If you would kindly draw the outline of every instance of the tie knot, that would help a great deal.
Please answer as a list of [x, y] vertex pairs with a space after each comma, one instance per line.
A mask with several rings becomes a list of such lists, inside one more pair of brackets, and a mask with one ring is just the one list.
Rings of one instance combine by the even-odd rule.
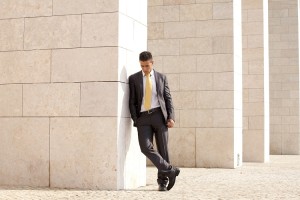
[[150, 73], [149, 73], [145, 75], [147, 76], [145, 77], [149, 78], [150, 77]]

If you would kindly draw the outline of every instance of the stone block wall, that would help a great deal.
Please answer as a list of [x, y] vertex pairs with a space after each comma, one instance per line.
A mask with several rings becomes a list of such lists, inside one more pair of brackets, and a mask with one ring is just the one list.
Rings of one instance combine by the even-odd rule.
[[269, 0], [269, 13], [270, 47], [270, 128], [270, 154], [300, 154], [299, 115], [299, 43], [299, 33], [298, 28], [299, 24], [298, 17], [298, 0]]
[[148, 48], [154, 55], [154, 68], [167, 75], [174, 102], [176, 119], [176, 125], [174, 129], [170, 129], [169, 141], [171, 161], [174, 165], [189, 167], [226, 167], [231, 168], [240, 165], [242, 160], [241, 150], [242, 140], [242, 87], [241, 36], [241, 12], [240, 1], [225, 0], [189, 0], [185, 1], [169, 0], [149, 0], [148, 11]]
[[268, 0], [244, 0], [242, 5], [243, 11], [243, 81], [243, 155], [244, 161], [253, 162], [264, 162], [269, 160], [269, 75], [268, 32]]
[[95, 0], [47, 0], [43, 1], [33, 0], [3, 0], [0, 4], [0, 152], [0, 185], [9, 185], [46, 186], [63, 188], [114, 189], [134, 188], [145, 184], [145, 159], [139, 150], [136, 132], [132, 127], [128, 106], [128, 91], [127, 76], [140, 69], [137, 54], [146, 48], [147, 38], [147, 1], [143, 0], [128, 1], [108, 0], [99, 1]]

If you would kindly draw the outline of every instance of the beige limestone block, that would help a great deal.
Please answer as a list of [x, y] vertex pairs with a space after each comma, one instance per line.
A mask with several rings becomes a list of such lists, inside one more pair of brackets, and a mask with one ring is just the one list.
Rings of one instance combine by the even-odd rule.
[[20, 84], [10, 84], [6, 85], [0, 85], [0, 116], [22, 116], [22, 85]]
[[299, 155], [300, 151], [299, 146], [299, 137], [300, 139], [299, 133], [293, 134], [288, 134], [284, 133], [282, 136], [282, 154], [285, 155]]
[[38, 50], [36, 51], [24, 51], [2, 52], [0, 54], [0, 83], [31, 83], [50, 82], [50, 71], [51, 55], [51, 51], [47, 50]]
[[[6, 20], [0, 20], [0, 25], [1, 29], [0, 34], [0, 51], [4, 51], [21, 50], [23, 49], [23, 41], [24, 23], [24, 19], [10, 19]], [[0, 14], [1, 12], [1, 5], [0, 7]]]
[[180, 127], [184, 127], [188, 128], [195, 127], [213, 127], [213, 117], [214, 115], [213, 110], [207, 109], [198, 110], [194, 109], [186, 109], [184, 110], [180, 110]]
[[180, 91], [176, 92], [172, 92], [172, 98], [174, 105], [175, 108], [178, 109], [190, 109], [197, 108], [197, 92], [195, 91], [188, 91], [186, 92]]
[[169, 129], [169, 148], [170, 160], [171, 164], [175, 166], [188, 167], [195, 167], [195, 142], [196, 144], [195, 136], [196, 132], [195, 128], [172, 128], [174, 129]]
[[179, 21], [179, 6], [177, 5], [172, 5], [168, 6], [158, 6], [148, 7], [148, 23], [155, 22], [166, 22], [175, 21]]
[[214, 109], [213, 112], [213, 127], [215, 127], [222, 128], [220, 127], [229, 128], [234, 127], [234, 110], [232, 109]]
[[192, 56], [186, 55], [188, 56], [165, 56], [163, 57], [163, 61], [164, 67], [163, 65], [164, 73], [176, 73], [193, 72], [197, 72], [197, 56], [191, 55]]
[[190, 4], [188, 5], [180, 5], [180, 21], [190, 21], [205, 20], [212, 19], [212, 4]]
[[36, 0], [25, 0], [25, 4], [24, 9], [25, 13], [25, 17], [29, 17], [46, 16], [51, 16], [52, 14], [52, 0], [42, 0], [44, 1]]
[[196, 167], [204, 167], [208, 168], [212, 167], [223, 168], [234, 168], [234, 128], [197, 128], [196, 131]]
[[104, 46], [118, 46], [118, 13], [102, 13], [98, 14], [86, 14], [82, 16], [82, 45], [83, 47]]
[[151, 6], [156, 6], [163, 5], [164, 4], [164, 0], [148, 0], [148, 4], [149, 8]]
[[243, 61], [255, 61], [259, 60], [259, 61], [263, 60], [264, 52], [263, 54], [264, 49], [262, 48], [246, 48], [248, 49], [243, 49]]
[[[279, 133], [270, 132], [270, 154], [277, 155], [281, 155], [282, 153], [282, 135], [283, 134]], [[270, 126], [270, 128], [274, 127], [272, 126], [274, 125]]]
[[243, 9], [260, 9], [258, 8], [262, 9], [263, 7], [263, 1], [261, 0], [243, 0], [243, 5], [242, 3]]
[[181, 39], [180, 42], [180, 55], [187, 55], [204, 54], [211, 54], [213, 51], [213, 42], [212, 38], [208, 37], [204, 37], [200, 38], [189, 38]]
[[49, 118], [20, 118], [16, 117], [12, 118], [1, 118], [0, 120], [0, 133], [1, 137], [0, 144], [0, 178], [0, 185], [15, 186], [49, 187]]
[[81, 16], [77, 15], [69, 15], [65, 16], [40, 17], [36, 18], [25, 18], [24, 49], [38, 49], [61, 48], [72, 48], [80, 46], [81, 22]]
[[149, 23], [148, 26], [148, 38], [149, 40], [156, 39], [163, 39], [164, 37], [164, 25], [166, 24], [162, 23]]
[[219, 73], [214, 73], [213, 76], [213, 90], [234, 90], [234, 73], [232, 72], [221, 72]]
[[213, 40], [212, 49], [213, 47], [213, 53], [216, 54], [220, 53], [221, 54], [229, 54], [233, 53], [234, 44], [233, 43], [233, 37], [214, 37]]
[[264, 89], [251, 89], [247, 90], [249, 91], [249, 102], [263, 102], [264, 100]]
[[50, 158], [51, 162], [50, 163], [50, 187], [66, 188], [97, 189], [117, 189], [117, 147], [116, 143], [117, 119], [114, 117], [101, 117], [97, 118], [93, 117], [62, 118], [56, 117], [58, 118], [51, 118], [50, 125], [50, 147], [51, 151]]
[[263, 130], [264, 128], [264, 116], [249, 116], [249, 129], [254, 130]]
[[88, 13], [107, 12], [114, 12], [118, 11], [118, 1], [116, 0], [76, 0], [76, 2], [73, 1], [75, 0], [53, 0], [53, 14], [56, 15], [78, 14]]
[[263, 130], [249, 130], [245, 131], [244, 129], [243, 134], [243, 160], [246, 162], [263, 162], [265, 161], [264, 151], [264, 142], [265, 138]]
[[263, 116], [264, 114], [264, 102], [252, 102], [254, 103], [250, 102], [252, 103], [244, 103], [244, 107], [243, 112], [244, 116]]
[[52, 0], [42, 0], [44, 1], [36, 0], [1, 0], [0, 9], [0, 19], [11, 18], [31, 17], [40, 16], [51, 16], [52, 14]]
[[149, 8], [151, 6], [160, 6], [164, 5], [164, 0], [148, 0], [148, 4]]
[[[263, 34], [263, 23], [262, 21], [260, 22], [252, 22], [244, 23], [243, 26], [243, 35], [254, 35], [258, 34], [262, 35]], [[260, 36], [262, 37], [264, 36]]]
[[197, 94], [197, 108], [205, 108], [203, 109], [209, 108], [213, 109], [228, 108], [233, 108], [234, 104], [234, 95], [233, 91], [198, 91]]
[[183, 38], [192, 37], [196, 37], [196, 22], [194, 21], [190, 22], [168, 22], [164, 23], [164, 37], [167, 38], [171, 39], [172, 38]]
[[264, 46], [263, 36], [261, 35], [249, 35], [248, 38], [248, 48], [263, 48]]
[[148, 43], [148, 50], [152, 52], [152, 54], [156, 56], [171, 55], [179, 55], [179, 43], [180, 43], [179, 39], [162, 39], [158, 40], [149, 40]]
[[74, 82], [97, 81], [118, 81], [118, 63], [116, 58], [118, 57], [118, 49], [114, 47], [106, 47], [102, 48], [87, 48], [67, 49], [53, 50], [52, 55], [52, 67], [51, 82]]
[[208, 20], [206, 21], [197, 21], [196, 24], [196, 35], [197, 37], [214, 36], [232, 36], [233, 34], [233, 20]]
[[213, 19], [233, 19], [233, 7], [232, 0], [231, 2], [221, 3], [214, 3], [213, 6]]
[[180, 89], [180, 75], [178, 74], [167, 74], [167, 78], [170, 91], [179, 91]]
[[242, 78], [244, 78], [243, 84], [245, 88], [257, 88], [255, 89], [263, 88], [264, 86], [264, 75], [258, 74], [254, 74], [256, 75], [246, 75]]
[[251, 61], [247, 62], [249, 63], [249, 74], [264, 74], [264, 65], [263, 60], [259, 61]]
[[80, 116], [117, 116], [118, 106], [118, 83], [116, 82], [92, 82], [90, 83], [81, 83], [81, 95], [80, 112]]
[[187, 4], [191, 4], [195, 3], [195, 0], [164, 0], [164, 5], [178, 5]]
[[29, 84], [23, 85], [23, 115], [26, 116], [79, 116], [80, 89], [80, 83], [52, 83], [50, 84]]
[[263, 21], [263, 9], [250, 9], [247, 11], [248, 21], [248, 22], [255, 21]]
[[247, 88], [243, 88], [243, 102], [249, 102], [249, 89]]
[[197, 71], [200, 72], [220, 72], [233, 71], [233, 55], [231, 54], [213, 54], [211, 55], [198, 55], [197, 58]]
[[247, 116], [245, 117], [244, 115], [243, 120], [243, 130], [248, 130], [249, 128], [249, 117]]
[[186, 73], [181, 73], [180, 76], [180, 90], [183, 91], [208, 90], [212, 90], [213, 88], [213, 74], [211, 73], [190, 73], [184, 74]]

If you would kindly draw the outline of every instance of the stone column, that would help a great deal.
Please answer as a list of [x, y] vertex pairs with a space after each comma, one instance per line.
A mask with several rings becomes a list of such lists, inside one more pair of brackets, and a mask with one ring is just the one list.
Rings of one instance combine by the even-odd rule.
[[241, 8], [240, 1], [234, 0], [223, 2], [212, 2], [207, 0], [187, 1], [175, 1], [171, 0], [165, 1], [150, 0], [148, 14], [148, 44], [149, 50], [153, 52], [155, 59], [155, 66], [157, 70], [166, 74], [169, 80], [170, 87], [174, 101], [176, 118], [176, 127], [170, 130], [170, 146], [171, 162], [176, 165], [190, 167], [220, 167], [233, 168], [241, 165], [242, 161], [242, 67]]
[[271, 154], [300, 154], [300, 148], [299, 115], [299, 21], [298, 0], [269, 0], [269, 7], [270, 51], [270, 111], [271, 115], [270, 120], [270, 150]]
[[243, 13], [243, 91], [244, 95], [243, 102], [244, 109], [243, 116], [243, 155], [244, 161], [253, 162], [264, 162], [269, 160], [269, 66], [268, 43], [268, 0], [246, 0], [242, 1]]
[[0, 75], [0, 128], [0, 185], [48, 186], [62, 188], [115, 189], [134, 188], [145, 184], [145, 157], [140, 153], [136, 131], [132, 126], [128, 106], [128, 87], [127, 76], [140, 69], [137, 56], [139, 52], [146, 49], [147, 37], [147, 0], [126, 1], [120, 0], [89, 1], [79, 0], [75, 1], [67, 0], [46, 0], [42, 2], [35, 0], [31, 1], [5, 0], [1, 2], [0, 13]]

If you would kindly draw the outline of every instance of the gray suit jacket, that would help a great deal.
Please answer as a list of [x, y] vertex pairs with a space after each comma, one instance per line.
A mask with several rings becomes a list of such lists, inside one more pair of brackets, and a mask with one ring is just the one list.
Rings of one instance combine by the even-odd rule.
[[[173, 119], [175, 122], [175, 118], [174, 109], [170, 92], [166, 76], [154, 70], [154, 74], [155, 78], [158, 100], [166, 122], [167, 122], [168, 119]], [[139, 71], [129, 77], [130, 96], [129, 101], [129, 107], [131, 115], [131, 117], [134, 123], [134, 126], [136, 126], [136, 121], [137, 119], [140, 115], [141, 106], [143, 98], [143, 75], [142, 71]]]

